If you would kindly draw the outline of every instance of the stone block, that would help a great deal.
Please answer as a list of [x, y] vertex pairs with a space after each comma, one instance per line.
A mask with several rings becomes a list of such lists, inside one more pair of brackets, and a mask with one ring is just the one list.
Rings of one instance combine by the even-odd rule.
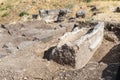
[[60, 64], [64, 65], [68, 65], [74, 67], [75, 69], [79, 69], [85, 66], [94, 54], [95, 52], [98, 48], [102, 42], [104, 33], [104, 24], [103, 22], [99, 22], [97, 25], [92, 28], [83, 28], [72, 32], [68, 32], [59, 38], [59, 40], [57, 44], [54, 48], [52, 48], [51, 52], [48, 53], [50, 53], [50, 57], [49, 58]]

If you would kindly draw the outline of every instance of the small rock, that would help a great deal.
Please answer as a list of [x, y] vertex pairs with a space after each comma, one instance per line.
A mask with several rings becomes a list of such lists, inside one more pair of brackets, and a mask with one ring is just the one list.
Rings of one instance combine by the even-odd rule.
[[59, 16], [65, 16], [67, 14], [67, 10], [65, 9], [61, 10], [60, 9]]
[[61, 9], [59, 12], [58, 17], [56, 22], [61, 22], [65, 20], [65, 18], [66, 14], [72, 12], [68, 9]]
[[75, 22], [76, 20], [76, 18], [72, 17], [70, 17], [69, 20], [69, 22]]
[[91, 11], [96, 11], [97, 10], [96, 6], [93, 6], [91, 9]]
[[117, 7], [115, 11], [118, 12], [120, 12], [120, 6], [118, 7]]
[[32, 19], [37, 19], [38, 17], [38, 15], [37, 14], [33, 14], [32, 17]]
[[76, 18], [82, 17], [80, 18], [85, 18], [86, 14], [87, 13], [83, 10], [79, 10], [81, 11], [76, 12]]
[[3, 24], [1, 24], [1, 28], [6, 29], [6, 26]]

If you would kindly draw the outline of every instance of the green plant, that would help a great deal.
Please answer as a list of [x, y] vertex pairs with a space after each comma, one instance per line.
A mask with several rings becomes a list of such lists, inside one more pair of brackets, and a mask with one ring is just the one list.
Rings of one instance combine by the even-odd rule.
[[12, 7], [13, 6], [8, 4], [6, 7], [6, 9], [11, 9]]
[[0, 17], [4, 17], [8, 16], [8, 14], [7, 12], [1, 15], [3, 16]]
[[3, 16], [0, 17], [4, 17], [8, 16], [8, 14], [7, 12], [1, 15]]
[[73, 8], [73, 4], [69, 4], [71, 3], [67, 4], [66, 3], [65, 7], [70, 9]]
[[13, 8], [12, 7], [12, 5], [8, 5], [4, 7], [0, 7], [0, 11], [4, 11], [5, 10]]
[[2, 11], [6, 10], [6, 8], [0, 8], [0, 11]]
[[90, 0], [85, 0], [87, 3], [92, 1]]
[[19, 16], [21, 17], [25, 15], [30, 15], [26, 12], [24, 11], [20, 13]]

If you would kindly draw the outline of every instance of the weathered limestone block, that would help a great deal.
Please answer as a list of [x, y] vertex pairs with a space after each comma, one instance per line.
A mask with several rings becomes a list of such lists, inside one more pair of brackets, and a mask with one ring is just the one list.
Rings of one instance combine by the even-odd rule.
[[75, 69], [79, 69], [85, 66], [91, 58], [96, 50], [97, 50], [101, 43], [103, 39], [104, 31], [104, 24], [103, 22], [99, 22], [96, 26], [90, 29], [84, 28], [81, 29], [76, 31], [70, 32], [68, 32], [61, 37], [60, 38], [58, 44], [53, 48], [51, 52], [50, 59], [51, 59], [63, 65], [69, 65], [75, 68]]

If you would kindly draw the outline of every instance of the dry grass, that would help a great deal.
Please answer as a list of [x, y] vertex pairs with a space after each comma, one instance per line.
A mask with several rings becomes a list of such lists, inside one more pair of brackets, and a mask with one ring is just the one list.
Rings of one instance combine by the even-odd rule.
[[[67, 8], [71, 8], [69, 9], [73, 10], [73, 14], [72, 15], [74, 16], [76, 11], [79, 10], [80, 6], [84, 9], [87, 10], [87, 6], [90, 5], [97, 5], [99, 7], [101, 11], [106, 13], [106, 11], [107, 13], [109, 8], [118, 6], [120, 3], [120, 1], [93, 1], [89, 3], [82, 2], [79, 0], [63, 0], [65, 1], [61, 0], [8, 0], [3, 3], [5, 4], [0, 5], [0, 23], [7, 23], [17, 21], [21, 19], [21, 17], [19, 17], [19, 14], [24, 11], [27, 13], [31, 14], [29, 15], [33, 14], [37, 14], [38, 12], [38, 10], [43, 9], [54, 9]], [[3, 17], [1, 16], [5, 13], [7, 13], [10, 15]]]

